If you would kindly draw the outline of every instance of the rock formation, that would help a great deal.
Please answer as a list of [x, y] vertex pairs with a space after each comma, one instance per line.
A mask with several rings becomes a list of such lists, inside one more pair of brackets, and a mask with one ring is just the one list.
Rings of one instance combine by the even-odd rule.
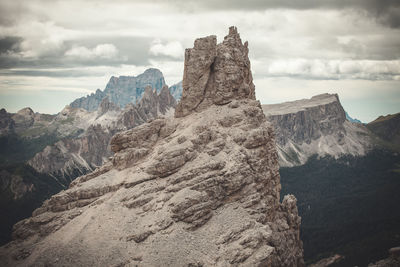
[[[303, 266], [302, 243], [299, 237], [300, 218], [297, 213], [295, 196], [287, 195], [280, 204], [280, 183], [278, 160], [272, 128], [266, 120], [259, 102], [255, 100], [246, 46], [242, 45], [236, 28], [232, 27], [222, 44], [217, 45], [215, 36], [195, 40], [195, 48], [186, 53], [183, 97], [175, 118], [160, 118], [115, 135], [111, 142], [111, 148], [115, 153], [111, 161], [87, 175], [76, 179], [67, 190], [53, 196], [34, 212], [33, 216], [16, 224], [13, 233], [14, 241], [0, 249], [0, 260], [6, 264], [13, 265], [136, 266]], [[204, 98], [199, 103], [194, 97], [204, 91]], [[204, 71], [203, 75], [195, 75], [196, 68]], [[193, 60], [192, 56], [205, 61]]]
[[184, 74], [182, 83], [183, 89], [182, 98], [176, 107], [175, 116], [182, 117], [187, 115], [194, 111], [199, 111], [213, 104], [221, 105], [229, 103], [234, 99], [246, 98], [255, 99], [255, 90], [250, 69], [250, 62], [248, 58], [248, 46], [247, 42], [243, 45], [239, 35], [235, 27], [231, 27], [223, 42], [217, 45], [216, 36], [210, 36], [203, 38], [197, 39], [194, 44], [194, 48], [186, 49], [185, 54], [185, 59]]
[[337, 94], [324, 94], [315, 96], [310, 99], [306, 99], [270, 105], [263, 105], [264, 112], [268, 119], [274, 126], [276, 134], [280, 166], [292, 166], [304, 164], [308, 159], [312, 155], [340, 157], [347, 154], [360, 156], [365, 154], [371, 147], [371, 141], [368, 130], [364, 125], [357, 123], [352, 123], [346, 119], [346, 114], [340, 102]]
[[157, 93], [159, 93], [165, 84], [164, 77], [160, 70], [152, 68], [145, 70], [145, 72], [137, 76], [129, 76], [111, 77], [104, 91], [98, 90], [90, 95], [77, 99], [70, 104], [71, 107], [76, 108], [82, 108], [89, 111], [96, 111], [105, 97], [108, 97], [110, 102], [114, 103], [121, 108], [123, 108], [130, 103], [136, 103], [136, 101], [140, 100], [146, 87], [156, 88]]

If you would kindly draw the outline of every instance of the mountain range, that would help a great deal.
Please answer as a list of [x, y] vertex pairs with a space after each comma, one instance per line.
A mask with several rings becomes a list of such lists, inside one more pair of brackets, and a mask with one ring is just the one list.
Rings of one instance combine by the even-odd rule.
[[[322, 94], [311, 98], [277, 104], [261, 105], [263, 113], [274, 132], [283, 193], [295, 195], [298, 199], [299, 213], [303, 219], [301, 237], [304, 242], [306, 263], [312, 263], [336, 253], [344, 255], [337, 266], [353, 266], [360, 263], [366, 264], [384, 257], [387, 249], [399, 243], [400, 214], [396, 210], [396, 193], [400, 187], [399, 181], [400, 113], [380, 117], [367, 125], [352, 119], [344, 110], [337, 94]], [[215, 101], [220, 105], [229, 104], [229, 113], [218, 119], [223, 127], [239, 126], [244, 117], [236, 112], [248, 104], [232, 101], [232, 94], [222, 85], [216, 83], [220, 98], [212, 97], [214, 88], [208, 90], [202, 79], [214, 80], [215, 71], [206, 68], [189, 74], [184, 81], [167, 88], [161, 70], [150, 69], [137, 76], [112, 77], [103, 91], [98, 90], [93, 94], [75, 100], [56, 115], [40, 114], [27, 107], [13, 114], [0, 109], [1, 206], [2, 219], [1, 224], [2, 244], [10, 240], [11, 226], [18, 221], [27, 217], [47, 199], [62, 189], [66, 189], [75, 178], [81, 176], [70, 188], [80, 194], [78, 202], [67, 202], [62, 205], [87, 205], [77, 188], [89, 186], [85, 180], [94, 179], [101, 182], [113, 168], [129, 169], [132, 160], [147, 158], [149, 147], [126, 147], [121, 140], [128, 140], [130, 134], [140, 135], [146, 127], [155, 128], [159, 119], [168, 121], [176, 113], [178, 118], [193, 113], [201, 114]], [[56, 209], [60, 202], [50, 200], [43, 205], [47, 209]], [[186, 88], [195, 88], [200, 85], [209, 95], [200, 90], [190, 93]], [[159, 162], [164, 157], [169, 160], [169, 154], [160, 150]], [[199, 134], [208, 140], [209, 133], [198, 133], [194, 129], [192, 135]], [[214, 59], [214, 55], [203, 55], [199, 58]], [[246, 84], [252, 86], [251, 72]], [[185, 143], [183, 133], [177, 142]], [[151, 122], [150, 126], [137, 127], [147, 122]], [[242, 88], [243, 94], [252, 88]], [[14, 232], [18, 234], [19, 224]], [[140, 139], [144, 143], [149, 141]]]
[[[243, 44], [235, 26], [231, 27], [228, 34], [221, 43], [217, 44], [216, 36], [209, 36], [195, 40], [193, 48], [186, 50], [182, 97], [175, 110], [173, 117], [157, 118], [133, 128], [115, 134], [110, 143], [114, 154], [110, 160], [94, 171], [73, 181], [68, 189], [52, 196], [28, 218], [17, 223], [14, 227], [12, 242], [0, 248], [0, 260], [6, 265], [136, 266], [304, 266], [302, 243], [300, 239], [300, 218], [297, 213], [296, 198], [292, 195], [287, 195], [280, 201], [280, 181], [278, 161], [272, 127], [267, 121], [260, 104], [256, 99], [249, 62], [247, 42]], [[146, 89], [141, 100], [154, 105], [152, 96], [157, 93]], [[240, 75], [231, 76], [234, 68]]]
[[97, 89], [96, 92], [81, 98], [74, 100], [69, 106], [73, 108], [82, 108], [88, 111], [96, 111], [105, 97], [108, 97], [109, 101], [115, 104], [121, 108], [123, 108], [128, 104], [139, 101], [144, 92], [146, 87], [149, 86], [155, 89], [158, 94], [165, 85], [165, 81], [163, 75], [159, 69], [150, 68], [143, 73], [137, 76], [124, 76], [116, 77], [112, 76], [103, 91]]
[[[141, 94], [136, 96], [141, 99], [135, 104], [130, 103], [121, 108], [121, 103], [111, 102], [109, 96], [105, 96], [94, 111], [90, 111], [83, 108], [67, 106], [60, 112], [55, 115], [42, 114], [33, 112], [31, 108], [25, 108], [14, 114], [6, 112], [4, 109], [0, 110], [0, 142], [1, 146], [0, 157], [0, 170], [2, 200], [1, 207], [2, 220], [0, 218], [1, 234], [1, 243], [9, 241], [12, 225], [19, 220], [30, 215], [43, 201], [59, 191], [68, 187], [71, 181], [77, 177], [92, 171], [106, 162], [112, 154], [109, 144], [113, 135], [120, 131], [130, 129], [157, 117], [162, 116], [172, 116], [176, 101], [165, 84], [157, 93], [157, 88], [152, 88], [151, 84], [159, 85], [164, 78], [159, 70], [150, 69], [143, 75], [138, 76], [142, 77], [141, 82], [147, 81], [148, 85]], [[113, 93], [119, 95], [119, 88], [114, 88]], [[131, 84], [136, 85], [136, 79], [133, 75]], [[128, 89], [125, 87], [120, 89], [124, 93]], [[153, 80], [151, 73], [156, 73]]]

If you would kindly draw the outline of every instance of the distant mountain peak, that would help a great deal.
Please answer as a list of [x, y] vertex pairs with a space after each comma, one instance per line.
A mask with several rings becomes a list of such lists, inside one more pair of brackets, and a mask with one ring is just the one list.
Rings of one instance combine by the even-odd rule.
[[30, 116], [34, 115], [34, 111], [29, 107], [26, 107], [22, 109], [17, 112], [18, 115], [26, 116]]
[[135, 103], [140, 100], [147, 86], [155, 88], [157, 92], [160, 92], [165, 83], [164, 77], [161, 71], [155, 68], [149, 68], [142, 73], [136, 76], [112, 76], [103, 91], [97, 89], [96, 92], [81, 98], [77, 99], [70, 104], [71, 107], [77, 107], [85, 109], [89, 111], [93, 111], [97, 110], [104, 97], [108, 97], [110, 102], [114, 103], [122, 109], [129, 103]]

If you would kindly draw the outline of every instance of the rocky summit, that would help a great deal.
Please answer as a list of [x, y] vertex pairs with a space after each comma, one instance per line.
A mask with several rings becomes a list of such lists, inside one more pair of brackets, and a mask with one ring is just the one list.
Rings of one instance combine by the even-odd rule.
[[235, 27], [231, 27], [223, 42], [217, 45], [215, 36], [197, 39], [194, 48], [186, 51], [185, 59], [182, 100], [179, 104], [174, 117], [160, 118], [117, 134], [111, 139], [111, 148], [115, 154], [110, 161], [93, 172], [72, 182], [69, 189], [53, 196], [34, 212], [32, 217], [15, 224], [13, 235], [14, 240], [0, 249], [0, 261], [6, 265], [111, 266], [303, 266], [303, 248], [299, 236], [300, 218], [297, 213], [296, 198], [287, 194], [280, 203], [280, 182], [278, 159], [273, 130], [267, 121], [260, 104], [255, 98], [248, 56], [247, 43], [243, 45]]
[[213, 104], [222, 105], [229, 103], [234, 99], [246, 98], [255, 100], [255, 89], [250, 68], [250, 62], [248, 58], [248, 43], [243, 44], [235, 27], [229, 28], [229, 34], [225, 37], [223, 42], [217, 45], [217, 41], [216, 36], [210, 36], [203, 38], [197, 39], [194, 44], [194, 48], [186, 49], [185, 54], [185, 58], [184, 75], [182, 83], [183, 88], [182, 97], [176, 108], [175, 117], [182, 117], [194, 111], [199, 111]]

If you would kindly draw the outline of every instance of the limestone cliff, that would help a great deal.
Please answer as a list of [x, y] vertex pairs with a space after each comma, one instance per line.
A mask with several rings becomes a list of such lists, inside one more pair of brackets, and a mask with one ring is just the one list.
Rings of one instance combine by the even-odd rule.
[[344, 109], [340, 103], [338, 95], [334, 94], [323, 94], [315, 96], [310, 99], [305, 99], [277, 104], [267, 105], [263, 105], [264, 112], [268, 119], [273, 125], [276, 132], [280, 166], [292, 166], [304, 164], [310, 156], [315, 155], [323, 156], [328, 155], [335, 157], [343, 156], [347, 154], [360, 156], [365, 154], [371, 146], [370, 134], [367, 128], [363, 124], [348, 122]]
[[255, 100], [249, 61], [247, 57], [247, 44], [243, 45], [235, 28], [231, 27], [229, 33], [222, 44], [216, 45], [216, 37], [197, 38], [194, 48], [186, 52], [183, 96], [174, 118], [161, 118], [117, 134], [112, 138], [111, 148], [115, 153], [111, 161], [89, 174], [76, 179], [67, 190], [52, 197], [29, 218], [14, 225], [14, 241], [0, 249], [0, 261], [8, 265], [139, 266], [304, 266], [302, 244], [299, 238], [300, 217], [298, 216], [295, 196], [288, 195], [280, 202], [280, 182], [278, 159], [272, 127], [268, 123], [259, 102]]

